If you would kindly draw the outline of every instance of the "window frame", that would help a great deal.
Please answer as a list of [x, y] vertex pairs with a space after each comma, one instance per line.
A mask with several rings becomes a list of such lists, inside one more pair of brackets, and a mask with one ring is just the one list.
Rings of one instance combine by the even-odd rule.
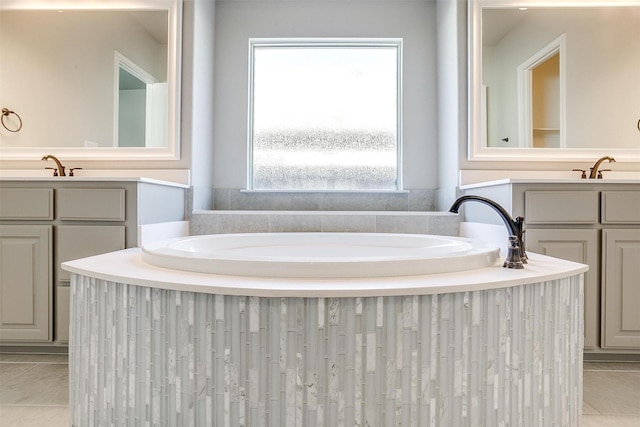
[[[403, 38], [249, 38], [248, 78], [247, 145], [247, 168], [246, 187], [247, 191], [268, 192], [369, 192], [387, 193], [404, 192], [403, 187], [402, 155], [403, 149], [402, 127], [403, 69]], [[255, 49], [264, 47], [293, 48], [308, 47], [315, 48], [338, 47], [348, 48], [375, 47], [387, 48], [392, 47], [396, 49], [396, 152], [396, 188], [391, 190], [387, 189], [367, 190], [334, 190], [330, 189], [316, 190], [309, 190], [253, 189], [253, 171], [254, 159], [253, 155], [254, 111], [254, 93]]]

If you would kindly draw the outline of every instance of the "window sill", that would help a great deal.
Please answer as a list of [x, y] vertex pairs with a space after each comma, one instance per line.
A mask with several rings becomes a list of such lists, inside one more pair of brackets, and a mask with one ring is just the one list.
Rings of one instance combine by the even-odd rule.
[[245, 189], [241, 189], [240, 192], [249, 194], [254, 193], [260, 194], [285, 193], [312, 194], [408, 194], [410, 190], [292, 190], [267, 190]]

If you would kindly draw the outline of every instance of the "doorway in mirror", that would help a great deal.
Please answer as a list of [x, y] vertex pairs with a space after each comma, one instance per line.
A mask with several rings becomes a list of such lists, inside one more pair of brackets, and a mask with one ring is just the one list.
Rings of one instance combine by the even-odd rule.
[[114, 145], [118, 147], [162, 147], [166, 145], [167, 132], [164, 118], [168, 112], [168, 87], [166, 82], [160, 82], [153, 76], [128, 58], [116, 51], [115, 55], [116, 73], [114, 93], [114, 135], [116, 136]]

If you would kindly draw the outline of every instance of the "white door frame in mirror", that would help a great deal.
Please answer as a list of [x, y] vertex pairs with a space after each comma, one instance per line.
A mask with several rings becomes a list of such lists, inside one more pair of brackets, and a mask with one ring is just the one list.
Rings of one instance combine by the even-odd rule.
[[[145, 85], [144, 98], [144, 138], [142, 146], [149, 147], [164, 147], [166, 144], [166, 136], [164, 132], [157, 132], [156, 129], [165, 122], [164, 116], [166, 116], [166, 96], [158, 96], [154, 94], [154, 87], [161, 85], [166, 91], [166, 83], [160, 82], [153, 76], [140, 67], [136, 63], [119, 52], [115, 50], [114, 55], [114, 82], [113, 95], [114, 101], [113, 146], [117, 147], [121, 145], [120, 137], [122, 130], [120, 119], [121, 103], [121, 90], [120, 73], [121, 69], [137, 79]], [[155, 110], [159, 110], [161, 114], [157, 114]], [[159, 106], [154, 106], [155, 101]]]
[[468, 159], [472, 161], [577, 161], [589, 161], [607, 155], [615, 157], [617, 161], [628, 162], [640, 162], [640, 149], [603, 148], [599, 149], [574, 148], [570, 149], [544, 148], [529, 148], [487, 147], [483, 140], [483, 129], [482, 56], [482, 8], [555, 7], [601, 7], [640, 6], [640, 0], [469, 0], [468, 7], [468, 35], [469, 57], [468, 71], [469, 77], [469, 112]]
[[565, 63], [566, 37], [563, 33], [562, 35], [537, 52], [523, 63], [518, 66], [517, 71], [518, 93], [518, 112], [519, 146], [523, 148], [534, 148], [534, 143], [533, 132], [534, 128], [533, 123], [533, 69], [546, 61], [554, 55], [559, 54], [558, 97], [558, 105], [559, 139], [558, 144], [560, 148], [566, 148], [566, 118], [565, 109], [566, 105], [565, 98], [566, 77]]
[[110, 160], [180, 160], [180, 102], [181, 86], [182, 6], [183, 0], [93, 0], [89, 3], [85, 0], [1, 0], [0, 5], [0, 10], [128, 10], [136, 11], [155, 10], [166, 10], [168, 14], [167, 77], [167, 101], [168, 108], [167, 129], [167, 147], [101, 147], [97, 148], [71, 147], [30, 147], [26, 148], [0, 147], [0, 160], [27, 160], [40, 159], [43, 154], [53, 154], [65, 159]]

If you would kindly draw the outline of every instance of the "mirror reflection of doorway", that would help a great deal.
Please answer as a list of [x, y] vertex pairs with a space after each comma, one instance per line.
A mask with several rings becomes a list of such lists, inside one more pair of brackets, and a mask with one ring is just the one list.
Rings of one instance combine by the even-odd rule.
[[167, 138], [166, 122], [164, 118], [168, 113], [168, 87], [166, 82], [161, 82], [123, 55], [116, 51], [115, 57], [114, 118], [114, 146], [121, 147], [161, 147], [166, 146]]
[[519, 135], [520, 147], [533, 148], [566, 148], [565, 132], [565, 62], [565, 37], [562, 35], [532, 56], [518, 67], [518, 86]]
[[145, 147], [146, 112], [146, 83], [141, 80], [123, 68], [119, 66], [118, 105], [118, 147]]
[[532, 144], [534, 148], [560, 148], [560, 86], [559, 81], [560, 69], [559, 60], [560, 54], [556, 53], [532, 69], [532, 98]]

